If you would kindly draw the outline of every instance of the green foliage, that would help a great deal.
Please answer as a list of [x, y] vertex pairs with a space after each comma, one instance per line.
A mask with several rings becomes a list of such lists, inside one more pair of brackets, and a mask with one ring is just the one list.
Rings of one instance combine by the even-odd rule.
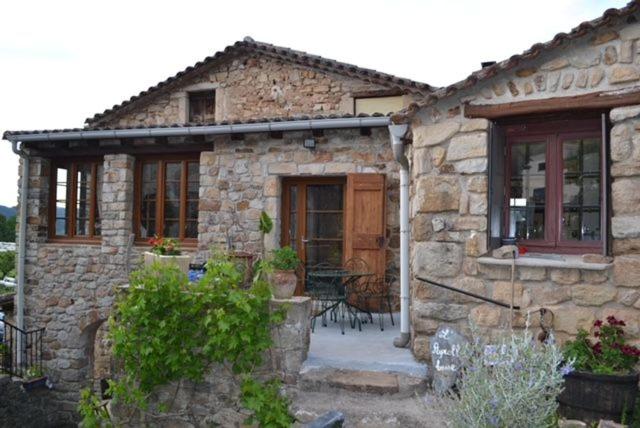
[[247, 423], [251, 424], [259, 421], [260, 427], [278, 428], [291, 426], [295, 420], [288, 412], [288, 401], [280, 392], [281, 386], [279, 382], [272, 381], [264, 383], [258, 382], [250, 378], [246, 378], [242, 384], [242, 405], [253, 412]]
[[580, 329], [575, 340], [567, 342], [563, 349], [565, 358], [575, 360], [574, 369], [592, 372], [598, 374], [627, 374], [633, 371], [640, 358], [640, 349], [626, 344], [623, 327], [625, 326], [624, 321], [617, 319], [613, 316], [608, 316], [606, 323], [597, 319], [594, 324], [594, 336], [598, 341], [594, 344], [589, 337], [589, 333], [585, 329]]
[[5, 251], [0, 253], [0, 279], [2, 279], [5, 275], [12, 276], [8, 274], [13, 273], [15, 277], [15, 269], [16, 255], [15, 251]]
[[8, 218], [0, 214], [0, 242], [16, 242], [16, 218], [15, 216]]
[[492, 345], [488, 344], [477, 335], [472, 344], [463, 347], [460, 355], [462, 371], [457, 394], [453, 393], [442, 402], [452, 427], [460, 428], [499, 427], [528, 427], [533, 428], [553, 426], [557, 406], [556, 397], [562, 391], [563, 377], [561, 368], [562, 358], [561, 350], [552, 343], [541, 344], [536, 342], [528, 330], [522, 333], [514, 333]]
[[272, 231], [273, 227], [273, 222], [269, 215], [266, 212], [262, 211], [259, 221], [259, 228], [260, 232], [264, 234], [268, 234]]
[[[123, 375], [109, 386], [114, 400], [146, 412], [149, 408], [149, 396], [157, 387], [185, 379], [196, 382], [202, 381], [213, 362], [229, 368], [232, 377], [242, 379], [242, 402], [248, 403], [255, 412], [254, 416], [261, 426], [289, 426], [276, 423], [290, 418], [285, 400], [272, 394], [275, 383], [264, 384], [251, 380], [252, 373], [263, 361], [263, 355], [272, 345], [271, 326], [284, 320], [285, 314], [282, 310], [274, 313], [269, 310], [270, 286], [258, 277], [248, 289], [243, 288], [244, 274], [238, 267], [236, 262], [227, 256], [216, 256], [208, 262], [206, 275], [198, 283], [189, 283], [186, 276], [174, 265], [153, 264], [133, 273], [128, 291], [117, 304], [110, 325], [114, 356], [122, 362]], [[160, 403], [159, 409], [170, 409], [170, 403]]]
[[270, 263], [274, 269], [279, 270], [294, 270], [300, 265], [301, 261], [298, 256], [296, 251], [289, 246], [284, 247], [280, 248], [273, 251], [273, 258]]
[[99, 398], [95, 395], [91, 389], [87, 388], [81, 391], [81, 397], [78, 406], [78, 411], [82, 417], [83, 421], [82, 426], [85, 428], [99, 428], [107, 426], [111, 426], [109, 414], [105, 406], [101, 402]]

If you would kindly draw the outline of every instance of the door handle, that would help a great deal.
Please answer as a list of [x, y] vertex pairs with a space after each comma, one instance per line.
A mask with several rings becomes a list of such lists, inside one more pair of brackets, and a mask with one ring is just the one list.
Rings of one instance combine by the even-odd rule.
[[307, 243], [310, 241], [304, 237], [301, 239], [302, 243]]

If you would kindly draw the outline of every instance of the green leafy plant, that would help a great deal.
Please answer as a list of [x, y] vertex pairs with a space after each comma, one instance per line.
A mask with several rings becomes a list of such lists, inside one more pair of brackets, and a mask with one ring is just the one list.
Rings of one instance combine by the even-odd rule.
[[158, 255], [180, 255], [181, 253], [179, 242], [174, 239], [168, 238], [163, 238], [156, 235], [147, 242], [152, 246], [151, 252]]
[[606, 318], [606, 323], [601, 320], [594, 321], [594, 333], [595, 343], [590, 339], [589, 334], [586, 330], [580, 329], [575, 340], [567, 342], [562, 350], [566, 358], [574, 360], [574, 369], [592, 372], [598, 374], [627, 374], [633, 371], [640, 358], [640, 348], [626, 344], [623, 327], [627, 324], [623, 320], [617, 319], [612, 315]]
[[463, 347], [460, 353], [461, 363], [461, 377], [458, 384], [458, 391], [442, 399], [442, 406], [452, 427], [460, 428], [475, 427], [528, 427], [532, 428], [556, 426], [554, 420], [558, 404], [555, 397], [562, 391], [564, 366], [562, 366], [562, 352], [552, 341], [545, 343], [537, 343], [529, 331], [525, 330], [503, 338], [490, 344], [476, 334], [471, 343]]
[[[109, 391], [115, 403], [129, 407], [138, 412], [147, 412], [151, 408], [150, 398], [158, 387], [185, 380], [201, 382], [215, 363], [219, 370], [226, 369], [230, 377], [236, 381], [241, 394], [240, 400], [254, 411], [254, 418], [263, 426], [281, 427], [291, 425], [272, 422], [290, 420], [285, 399], [272, 393], [275, 383], [263, 383], [253, 379], [253, 372], [262, 364], [265, 352], [272, 346], [271, 327], [284, 321], [285, 311], [269, 311], [271, 293], [268, 283], [257, 278], [248, 289], [243, 288], [244, 275], [231, 257], [219, 254], [208, 261], [206, 274], [199, 282], [190, 283], [185, 275], [175, 266], [156, 263], [132, 274], [129, 290], [118, 302], [110, 322], [110, 336], [113, 342], [113, 354], [120, 362], [123, 370], [118, 379], [110, 383]], [[172, 402], [154, 403], [156, 411], [170, 411]]]
[[107, 426], [113, 426], [111, 422], [110, 416], [105, 404], [95, 395], [91, 389], [87, 388], [82, 390], [81, 391], [81, 397], [77, 408], [83, 420], [82, 426], [85, 428], [99, 428]]
[[27, 369], [26, 374], [26, 378], [29, 379], [35, 379], [43, 377], [43, 372], [40, 368], [32, 366]]
[[10, 274], [13, 270], [13, 277], [15, 277], [15, 271], [16, 255], [15, 251], [5, 251], [0, 253], [0, 280], [5, 276], [12, 276]]
[[273, 227], [273, 222], [269, 215], [264, 211], [262, 211], [260, 216], [259, 223], [259, 228], [260, 232], [264, 234], [268, 234], [272, 231]]
[[281, 387], [280, 382], [270, 381], [263, 384], [247, 377], [242, 384], [242, 402], [245, 408], [253, 411], [253, 415], [246, 422], [250, 424], [259, 422], [260, 426], [269, 427], [287, 427], [293, 425], [294, 419], [289, 413], [288, 410], [289, 401], [280, 393]]
[[270, 262], [272, 266], [275, 270], [294, 270], [300, 265], [301, 261], [298, 256], [296, 251], [289, 246], [284, 247], [280, 248], [273, 251], [273, 257]]

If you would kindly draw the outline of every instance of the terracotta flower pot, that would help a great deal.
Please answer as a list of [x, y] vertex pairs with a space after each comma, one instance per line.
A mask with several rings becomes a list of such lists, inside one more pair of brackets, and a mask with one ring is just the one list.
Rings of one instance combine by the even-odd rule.
[[270, 276], [271, 287], [274, 298], [279, 299], [290, 299], [293, 295], [297, 285], [297, 277], [294, 270], [289, 271], [275, 270]]
[[159, 255], [149, 252], [144, 252], [144, 262], [145, 266], [151, 265], [155, 262], [158, 262], [162, 264], [166, 264], [175, 263], [179, 267], [181, 271], [188, 275], [191, 258], [189, 255]]

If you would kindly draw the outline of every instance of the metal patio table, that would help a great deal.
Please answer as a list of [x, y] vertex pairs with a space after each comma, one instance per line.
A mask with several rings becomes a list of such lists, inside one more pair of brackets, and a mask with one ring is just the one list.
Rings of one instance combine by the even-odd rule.
[[[312, 271], [307, 273], [307, 277], [309, 280], [332, 285], [332, 290], [335, 294], [328, 296], [333, 303], [314, 316], [314, 318], [320, 317], [330, 311], [336, 311], [336, 317], [338, 317], [337, 311], [342, 309], [340, 320], [341, 332], [344, 336], [344, 311], [347, 310], [351, 326], [355, 328], [356, 321], [361, 332], [361, 322], [357, 315], [357, 311], [367, 314], [371, 320], [373, 319], [370, 311], [362, 308], [353, 303], [349, 302], [349, 287], [358, 282], [360, 279], [370, 277], [376, 274], [372, 272], [354, 272], [343, 269], [329, 269], [327, 270]], [[351, 315], [354, 314], [354, 322], [351, 322]]]

